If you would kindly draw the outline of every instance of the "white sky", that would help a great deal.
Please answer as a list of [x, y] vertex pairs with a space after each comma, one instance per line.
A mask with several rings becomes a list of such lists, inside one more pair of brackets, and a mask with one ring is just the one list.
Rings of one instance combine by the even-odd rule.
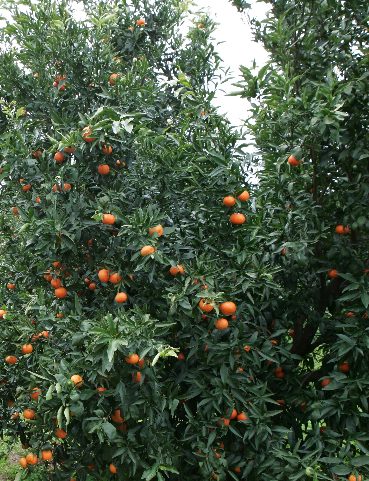
[[[253, 42], [250, 25], [248, 24], [246, 15], [239, 13], [229, 0], [195, 0], [195, 4], [202, 10], [207, 13], [219, 24], [217, 29], [214, 34], [215, 40], [222, 43], [216, 48], [223, 60], [224, 66], [230, 67], [235, 78], [222, 86], [224, 92], [218, 92], [215, 103], [220, 107], [220, 112], [225, 114], [234, 126], [238, 126], [242, 124], [242, 120], [247, 117], [248, 101], [239, 97], [230, 97], [225, 95], [237, 89], [231, 85], [239, 79], [239, 66], [242, 65], [249, 67], [255, 59], [257, 67], [263, 66], [267, 60], [267, 54], [261, 45]], [[266, 17], [268, 10], [268, 6], [263, 3], [258, 3], [252, 2], [251, 16], [255, 17], [261, 20]]]

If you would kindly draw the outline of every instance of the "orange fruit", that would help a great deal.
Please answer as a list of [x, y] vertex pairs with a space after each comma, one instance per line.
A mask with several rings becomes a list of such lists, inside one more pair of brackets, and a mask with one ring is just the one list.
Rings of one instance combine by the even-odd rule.
[[283, 368], [281, 367], [277, 367], [276, 369], [275, 367], [274, 373], [275, 377], [280, 378], [278, 379], [283, 379], [285, 377], [285, 373]]
[[125, 358], [125, 362], [128, 364], [135, 365], [133, 364], [138, 364], [138, 363], [140, 359], [138, 355], [139, 354], [133, 353], [131, 354]]
[[329, 278], [333, 279], [337, 277], [339, 274], [337, 270], [335, 269], [330, 269], [327, 274]]
[[243, 202], [248, 201], [250, 199], [250, 195], [248, 191], [247, 192], [246, 190], [242, 192], [238, 197], [239, 200]]
[[36, 204], [37, 203], [41, 203], [41, 199], [38, 195], [35, 199]]
[[109, 174], [110, 170], [110, 168], [108, 164], [100, 164], [99, 166], [98, 164], [98, 169], [97, 169], [99, 174], [101, 175], [105, 175]]
[[14, 290], [16, 287], [17, 286], [13, 283], [7, 283], [7, 288], [10, 290]]
[[60, 428], [57, 428], [55, 431], [55, 436], [60, 439], [65, 439], [67, 436], [67, 432]]
[[335, 232], [340, 235], [346, 234], [345, 233], [345, 227], [342, 225], [337, 225], [335, 228]]
[[148, 256], [154, 254], [156, 252], [156, 248], [152, 246], [148, 245], [144, 246], [143, 246], [140, 251], [141, 256]]
[[24, 192], [28, 192], [31, 188], [32, 187], [31, 184], [27, 184], [23, 186], [22, 189]]
[[346, 361], [345, 361], [340, 364], [339, 365], [339, 371], [343, 373], [348, 373], [350, 370], [350, 366], [348, 362]]
[[240, 412], [242, 413], [238, 413], [237, 418], [238, 421], [247, 421], [249, 419], [245, 412]]
[[98, 277], [101, 282], [106, 283], [109, 281], [110, 274], [108, 269], [102, 269], [98, 271]]
[[140, 383], [142, 379], [142, 375], [141, 372], [136, 372], [132, 374], [132, 381], [135, 383]]
[[349, 226], [345, 226], [344, 229], [344, 234], [350, 234], [351, 230]]
[[251, 348], [251, 346], [247, 345], [244, 346], [244, 351], [246, 352], [250, 352]]
[[293, 166], [294, 167], [298, 166], [300, 163], [300, 162], [294, 155], [290, 155], [292, 156], [289, 156], [288, 161], [289, 165]]
[[38, 459], [37, 455], [33, 454], [34, 453], [30, 453], [26, 455], [26, 460], [28, 465], [33, 465], [37, 464], [38, 460]]
[[118, 273], [112, 273], [109, 278], [109, 282], [111, 282], [113, 284], [117, 284], [122, 280], [122, 276]]
[[97, 389], [96, 389], [99, 394], [101, 394], [107, 390], [107, 388], [103, 387], [97, 387]]
[[345, 317], [347, 318], [351, 318], [355, 317], [355, 313], [351, 311], [349, 311], [345, 313]]
[[3, 319], [4, 315], [8, 312], [6, 310], [2, 309], [0, 309], [0, 319]]
[[64, 153], [60, 151], [59, 151], [55, 153], [54, 158], [55, 161], [60, 164], [61, 163], [63, 163], [65, 158]]
[[41, 394], [41, 389], [37, 387], [36, 387], [32, 389], [30, 396], [32, 400], [38, 401], [39, 397]]
[[33, 348], [32, 344], [24, 344], [21, 349], [22, 353], [25, 354], [29, 354], [33, 352]]
[[77, 149], [73, 146], [68, 146], [64, 148], [64, 152], [68, 154], [71, 154], [75, 152], [76, 150]]
[[223, 204], [228, 207], [231, 207], [235, 205], [236, 203], [236, 199], [232, 196], [227, 196], [223, 198]]
[[102, 147], [102, 153], [106, 155], [111, 155], [113, 150], [112, 147], [113, 146], [107, 145], [104, 144]]
[[229, 323], [228, 323], [227, 319], [223, 318], [220, 318], [215, 321], [215, 328], [219, 330], [224, 330], [228, 328], [229, 327]]
[[32, 156], [37, 159], [40, 159], [42, 155], [42, 151], [41, 150], [37, 150], [32, 152]]
[[24, 469], [26, 469], [28, 464], [26, 459], [25, 457], [21, 457], [19, 460], [19, 465]]
[[70, 378], [74, 385], [77, 387], [81, 386], [83, 383], [83, 379], [80, 375], [76, 374], [74, 375], [72, 375], [71, 378]]
[[61, 267], [61, 262], [59, 261], [55, 261], [53, 262], [52, 263], [53, 267], [56, 269]]
[[140, 369], [143, 369], [145, 364], [145, 362], [144, 358], [143, 358], [139, 360], [138, 365]]
[[51, 450], [42, 450], [41, 453], [41, 457], [43, 461], [51, 461], [53, 459], [53, 455]]
[[127, 294], [124, 292], [118, 292], [114, 298], [115, 302], [119, 303], [123, 303], [127, 302], [128, 298]]
[[70, 183], [68, 183], [64, 182], [63, 184], [63, 188], [64, 192], [69, 192], [71, 190], [72, 186]]
[[179, 361], [183, 361], [185, 360], [185, 356], [184, 353], [182, 353], [180, 352], [177, 357], [177, 358]]
[[229, 426], [230, 424], [230, 419], [224, 418], [222, 418], [222, 422], [224, 426]]
[[115, 474], [116, 474], [118, 470], [117, 471], [117, 467], [113, 464], [112, 463], [109, 465], [109, 469], [110, 473]]
[[162, 225], [160, 224], [157, 225], [149, 228], [149, 235], [151, 236], [155, 234], [155, 233], [160, 237], [164, 234], [164, 230]]
[[237, 309], [237, 307], [235, 303], [228, 301], [220, 304], [219, 308], [222, 313], [223, 314], [227, 316], [231, 315], [235, 313]]
[[12, 213], [14, 216], [18, 216], [19, 214], [19, 210], [18, 208], [14, 206], [14, 207], [11, 208]]
[[6, 356], [5, 358], [5, 362], [10, 365], [12, 365], [16, 364], [17, 360], [18, 360], [16, 356], [9, 355], [11, 356]]
[[236, 409], [233, 409], [231, 414], [230, 419], [232, 419], [232, 420], [236, 418], [237, 418], [237, 416], [238, 414]]
[[103, 214], [102, 221], [103, 224], [112, 225], [116, 222], [116, 219], [114, 215], [110, 214]]
[[142, 18], [141, 18], [136, 21], [136, 25], [140, 27], [145, 26], [146, 23], [144, 19]]
[[66, 297], [68, 293], [66, 288], [62, 287], [60, 287], [55, 289], [54, 294], [56, 298], [62, 299]]
[[91, 137], [92, 132], [92, 128], [90, 126], [86, 126], [82, 131], [82, 137], [85, 142], [90, 143], [95, 141], [96, 139], [97, 138]]
[[119, 76], [119, 75], [120, 74], [114, 73], [110, 75], [109, 79], [109, 83], [112, 87], [113, 86], [115, 85], [117, 80]]
[[28, 420], [32, 420], [35, 419], [36, 415], [35, 411], [32, 409], [28, 408], [24, 410], [23, 413], [24, 418]]
[[247, 219], [246, 218], [242, 213], [233, 213], [230, 217], [229, 219], [232, 224], [235, 225], [241, 225], [245, 223]]
[[323, 388], [327, 386], [331, 383], [331, 380], [329, 378], [325, 378], [321, 381], [321, 385]]
[[121, 412], [120, 409], [115, 409], [113, 415], [111, 417], [112, 421], [118, 424], [120, 424], [124, 422], [124, 418], [121, 416]]
[[241, 472], [241, 467], [237, 466], [235, 467], [232, 468], [232, 469], [235, 473], [240, 474]]
[[61, 288], [61, 284], [62, 284], [60, 279], [58, 278], [53, 278], [50, 282], [51, 286], [55, 289], [59, 288], [60, 286]]
[[179, 272], [179, 270], [177, 266], [171, 266], [169, 270], [169, 272], [172, 276], [176, 276]]
[[201, 311], [209, 313], [210, 312], [214, 309], [214, 305], [209, 302], [208, 302], [204, 299], [200, 299], [199, 304], [198, 304]]
[[45, 330], [43, 331], [39, 334], [39, 335], [45, 338], [48, 338], [49, 336], [49, 331]]

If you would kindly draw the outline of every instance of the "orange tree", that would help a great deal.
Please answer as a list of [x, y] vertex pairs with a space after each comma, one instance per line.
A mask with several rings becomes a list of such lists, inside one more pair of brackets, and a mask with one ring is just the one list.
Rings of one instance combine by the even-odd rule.
[[[251, 465], [252, 450], [245, 459], [244, 441], [256, 438], [259, 448], [269, 435], [271, 418], [281, 411], [268, 384], [275, 385], [274, 366], [260, 367], [280, 355], [265, 328], [265, 317], [275, 285], [272, 280], [273, 269], [256, 254], [258, 240], [253, 233], [253, 212], [242, 170], [244, 158], [232, 128], [211, 107], [220, 61], [209, 38], [214, 26], [205, 16], [198, 19], [189, 28], [182, 24], [189, 16], [182, 1], [76, 2], [43, 0], [5, 3], [11, 19], [1, 31], [2, 44], [0, 77], [1, 117], [1, 209], [2, 257], [0, 363], [1, 432], [21, 440], [25, 451], [20, 461], [24, 478], [34, 469], [41, 469], [43, 477], [56, 480], [117, 479], [235, 479]], [[278, 441], [280, 427], [272, 431]], [[75, 6], [86, 7], [73, 13]]]
[[[369, 474], [368, 437], [368, 345], [369, 266], [368, 251], [369, 226], [368, 209], [369, 202], [368, 73], [368, 38], [367, 33], [368, 3], [360, 1], [326, 2], [269, 0], [270, 14], [264, 22], [253, 21], [255, 38], [263, 44], [270, 57], [270, 62], [259, 70], [243, 68], [239, 94], [251, 101], [249, 128], [254, 136], [257, 152], [255, 161], [261, 160], [257, 196], [257, 234], [260, 238], [260, 256], [279, 271], [273, 278], [280, 290], [279, 296], [273, 298], [266, 327], [278, 341], [276, 349], [282, 369], [278, 371], [279, 383], [271, 387], [279, 397], [282, 410], [266, 426], [262, 440], [255, 434], [245, 457], [257, 461], [250, 470], [252, 479], [346, 479], [357, 481]], [[241, 10], [249, 8], [247, 2], [234, 0], [234, 4]], [[278, 425], [279, 441], [273, 431]]]

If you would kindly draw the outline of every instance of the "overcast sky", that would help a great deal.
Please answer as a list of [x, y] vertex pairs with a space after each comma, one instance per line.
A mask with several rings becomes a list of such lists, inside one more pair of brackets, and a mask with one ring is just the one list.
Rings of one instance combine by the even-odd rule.
[[[234, 6], [232, 6], [229, 0], [195, 0], [196, 5], [201, 9], [208, 13], [219, 24], [215, 34], [215, 38], [217, 42], [222, 42], [218, 47], [218, 51], [223, 60], [225, 66], [230, 67], [235, 77], [239, 77], [239, 65], [250, 66], [255, 58], [257, 66], [261, 67], [267, 60], [267, 54], [260, 44], [253, 42], [250, 27], [247, 21], [246, 15], [240, 14]], [[246, 116], [247, 108], [247, 101], [238, 97], [230, 97], [225, 94], [236, 90], [232, 85], [236, 80], [233, 80], [222, 86], [226, 92], [219, 92], [216, 99], [215, 104], [219, 105], [222, 113], [225, 113], [233, 125], [240, 125]], [[253, 2], [253, 6], [251, 10], [251, 15], [261, 19], [265, 18], [268, 8], [266, 4]]]

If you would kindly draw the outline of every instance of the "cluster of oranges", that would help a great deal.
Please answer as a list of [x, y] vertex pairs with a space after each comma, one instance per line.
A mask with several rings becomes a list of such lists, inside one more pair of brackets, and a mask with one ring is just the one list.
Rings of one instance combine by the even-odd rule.
[[50, 269], [44, 273], [44, 279], [49, 282], [52, 288], [54, 288], [54, 293], [55, 297], [59, 299], [63, 299], [67, 297], [68, 293], [67, 289], [62, 285], [62, 281], [59, 276], [60, 276], [62, 270], [64, 270], [64, 276], [67, 277], [71, 274], [63, 268], [60, 261], [53, 261], [52, 265], [54, 269], [53, 274], [52, 274]]
[[[237, 308], [236, 303], [229, 301], [221, 303], [218, 307], [220, 312], [225, 316], [232, 316], [232, 319], [235, 319], [235, 315]], [[215, 304], [210, 300], [201, 298], [198, 305], [201, 311], [207, 314], [211, 312], [215, 309]], [[220, 330], [224, 330], [229, 327], [229, 323], [228, 319], [222, 317], [215, 320], [214, 325], [216, 329]]]
[[[232, 213], [229, 218], [229, 221], [234, 225], [240, 225], [244, 224], [247, 220], [246, 216], [244, 214], [240, 213]], [[227, 196], [223, 198], [223, 203], [226, 207], [230, 208], [236, 205], [237, 201], [235, 197], [231, 195]], [[245, 190], [240, 194], [237, 197], [240, 202], [245, 202], [249, 200], [250, 196], [249, 192]]]

